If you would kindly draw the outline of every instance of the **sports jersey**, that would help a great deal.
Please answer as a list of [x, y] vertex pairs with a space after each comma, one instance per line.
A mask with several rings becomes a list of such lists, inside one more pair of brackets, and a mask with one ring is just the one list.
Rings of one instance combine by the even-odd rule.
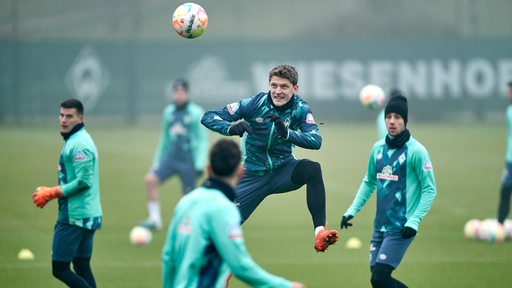
[[100, 199], [98, 153], [95, 145], [91, 137], [83, 127], [72, 134], [65, 141], [60, 156], [58, 172], [58, 178], [60, 187], [64, 197], [58, 199], [59, 206], [58, 221], [64, 223], [74, 225], [88, 229], [100, 229], [102, 221], [102, 211]]
[[512, 105], [508, 105], [507, 109], [506, 109], [507, 129], [508, 127], [507, 140], [506, 159], [507, 164], [508, 163], [512, 163]]
[[162, 118], [163, 120], [162, 124], [160, 141], [154, 157], [153, 165], [158, 164], [164, 157], [168, 156], [172, 159], [180, 162], [193, 161], [196, 171], [203, 171], [206, 161], [208, 145], [208, 139], [207, 130], [200, 124], [200, 120], [203, 115], [204, 111], [199, 105], [189, 102], [185, 106], [178, 108], [173, 104], [168, 105], [164, 110]]
[[[271, 172], [287, 160], [293, 157], [292, 153], [295, 146], [310, 149], [317, 149], [321, 147], [322, 139], [312, 113], [307, 103], [297, 95], [293, 95], [289, 102], [283, 107], [274, 107], [269, 93], [262, 92], [252, 97], [243, 99], [237, 102], [231, 103], [220, 109], [206, 112], [201, 121], [206, 127], [223, 135], [229, 135], [228, 131], [235, 121], [242, 119], [248, 123], [254, 132], [243, 136], [241, 145], [243, 156], [244, 165], [247, 173], [260, 175]], [[278, 136], [273, 123], [266, 117], [273, 114], [279, 115], [284, 121], [289, 133], [287, 140]]]
[[226, 287], [230, 272], [238, 278], [252, 287], [290, 287], [291, 283], [283, 278], [272, 275], [265, 271], [253, 261], [245, 247], [243, 235], [240, 225], [240, 215], [238, 209], [226, 195], [230, 195], [234, 199], [234, 190], [226, 184], [218, 180], [210, 178], [203, 185], [183, 197], [177, 204], [168, 232], [162, 253], [163, 267], [163, 287], [169, 288], [174, 287]]
[[423, 145], [412, 137], [400, 148], [390, 150], [384, 139], [377, 141], [372, 148], [369, 159], [367, 171], [355, 199], [345, 214], [355, 216], [362, 208], [375, 190], [377, 188], [377, 209], [374, 224], [374, 230], [384, 232], [388, 231], [399, 232], [403, 226], [409, 226], [417, 231], [420, 222], [430, 209], [437, 192], [432, 164], [428, 152]]

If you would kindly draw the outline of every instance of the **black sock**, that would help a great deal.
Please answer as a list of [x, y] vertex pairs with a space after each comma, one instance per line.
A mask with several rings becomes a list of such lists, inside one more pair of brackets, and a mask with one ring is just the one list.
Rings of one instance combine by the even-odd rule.
[[319, 163], [307, 159], [303, 159], [297, 164], [292, 173], [291, 180], [294, 184], [301, 185], [307, 184], [307, 205], [313, 221], [314, 227], [324, 226], [326, 221], [326, 204], [325, 189], [322, 174], [321, 167]]
[[498, 210], [498, 214], [497, 219], [499, 223], [503, 224], [509, 213], [510, 209], [510, 201], [512, 190], [512, 186], [510, 186], [502, 185], [501, 189], [499, 205]]
[[71, 271], [70, 266], [70, 262], [52, 261], [52, 275], [70, 287], [77, 288], [88, 288], [90, 287], [86, 281], [81, 277]]
[[95, 288], [96, 286], [95, 278], [94, 278], [90, 265], [90, 257], [78, 257], [73, 260], [73, 266], [75, 273], [81, 277], [88, 283], [90, 287]]

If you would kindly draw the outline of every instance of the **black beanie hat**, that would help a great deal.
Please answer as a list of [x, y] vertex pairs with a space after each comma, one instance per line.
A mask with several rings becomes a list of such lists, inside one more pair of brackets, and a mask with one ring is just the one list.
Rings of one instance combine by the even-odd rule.
[[397, 95], [395, 96], [390, 98], [385, 109], [385, 116], [386, 116], [390, 113], [394, 113], [398, 114], [404, 119], [404, 123], [407, 124], [408, 118], [408, 109], [407, 98], [402, 95]]

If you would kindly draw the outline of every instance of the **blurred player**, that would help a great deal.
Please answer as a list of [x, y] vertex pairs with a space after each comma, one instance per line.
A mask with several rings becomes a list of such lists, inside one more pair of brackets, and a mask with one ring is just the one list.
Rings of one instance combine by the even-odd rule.
[[412, 137], [406, 126], [408, 118], [408, 110], [407, 99], [401, 95], [397, 95], [389, 99], [385, 112], [388, 135], [375, 143], [371, 151], [366, 174], [354, 200], [343, 216], [341, 222], [341, 228], [347, 228], [353, 225], [349, 221], [362, 209], [372, 194], [377, 188], [377, 207], [372, 238], [370, 248], [370, 255], [371, 283], [373, 287], [408, 287], [399, 281], [391, 277], [392, 272], [397, 268], [418, 230], [419, 223], [430, 209], [437, 193], [433, 169], [428, 152], [422, 144]]
[[[102, 223], [102, 211], [100, 201], [100, 193], [97, 149], [91, 137], [85, 129], [83, 122], [83, 105], [79, 100], [70, 99], [61, 103], [60, 110], [60, 130], [65, 142], [59, 160], [58, 175], [59, 185], [52, 187], [40, 186], [32, 196], [34, 202], [39, 208], [43, 208], [49, 200], [58, 198], [58, 218], [55, 224], [52, 247], [52, 274], [70, 287], [97, 287], [90, 265], [93, 247], [93, 238], [96, 230], [100, 228]], [[72, 261], [74, 272], [69, 268]]]
[[[376, 122], [377, 130], [379, 139], [386, 137], [387, 133], [386, 123], [385, 118], [385, 109], [382, 109], [379, 113], [377, 117]], [[401, 91], [395, 88], [391, 90], [389, 94], [389, 98], [391, 98], [397, 95], [401, 95]]]
[[321, 253], [338, 240], [338, 231], [326, 229], [326, 198], [320, 163], [305, 159], [296, 160], [292, 154], [293, 148], [297, 146], [309, 149], [319, 149], [322, 141], [318, 128], [308, 104], [297, 95], [298, 87], [298, 75], [294, 67], [287, 65], [281, 65], [272, 69], [269, 74], [269, 81], [270, 91], [232, 103], [218, 110], [207, 111], [202, 119], [202, 123], [210, 129], [223, 135], [237, 135], [243, 138], [244, 164], [246, 172], [236, 188], [236, 197], [241, 213], [242, 221], [246, 220], [261, 202], [265, 198], [270, 195], [296, 190], [307, 184], [307, 205], [312, 218], [315, 229], [315, 249]]
[[508, 216], [510, 209], [510, 201], [512, 190], [512, 80], [508, 84], [508, 90], [509, 104], [506, 110], [506, 118], [508, 131], [507, 140], [507, 145], [505, 161], [505, 167], [503, 171], [503, 175], [502, 179], [498, 211], [497, 219], [499, 223], [503, 224]]
[[292, 282], [270, 274], [264, 270], [254, 262], [245, 247], [243, 233], [240, 224], [240, 213], [234, 204], [235, 196], [234, 190], [244, 168], [240, 165], [241, 155], [239, 146], [233, 140], [221, 139], [213, 146], [210, 153], [210, 163], [207, 168], [208, 178], [203, 185], [182, 198], [176, 206], [162, 253], [163, 265], [163, 287], [167, 288], [176, 287], [227, 287], [231, 273], [251, 287], [304, 287], [301, 283]]
[[163, 114], [163, 120], [160, 141], [154, 157], [153, 165], [150, 171], [145, 176], [145, 183], [149, 218], [141, 222], [140, 225], [153, 230], [160, 230], [162, 226], [161, 212], [159, 199], [158, 186], [172, 176], [177, 175], [180, 177], [182, 185], [182, 193], [186, 194], [196, 187], [197, 180], [202, 175], [206, 162], [206, 158], [208, 146], [208, 138], [207, 131], [200, 123], [204, 110], [198, 105], [189, 101], [188, 90], [188, 83], [184, 80], [179, 79], [174, 82], [172, 88], [172, 103], [165, 108]]

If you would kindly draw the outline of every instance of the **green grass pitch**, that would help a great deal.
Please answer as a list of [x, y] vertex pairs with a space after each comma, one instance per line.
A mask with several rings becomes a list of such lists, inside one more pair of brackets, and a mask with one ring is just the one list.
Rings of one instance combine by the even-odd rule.
[[[420, 231], [399, 268], [394, 275], [411, 287], [509, 287], [512, 280], [512, 256], [512, 241], [496, 244], [466, 240], [463, 236], [463, 225], [469, 218], [494, 218], [498, 199], [499, 182], [504, 161], [506, 125], [490, 125], [420, 124], [408, 123], [412, 134], [428, 148], [432, 158], [436, 175], [438, 195], [432, 209], [420, 226]], [[35, 207], [31, 200], [31, 195], [37, 185], [56, 185], [57, 164], [62, 142], [56, 123], [55, 127], [0, 127], [0, 198], [0, 287], [65, 287], [51, 275], [50, 253], [52, 233], [57, 211], [57, 201], [50, 203], [42, 210]], [[154, 233], [154, 241], [148, 247], [135, 247], [128, 242], [128, 231], [147, 214], [143, 185], [143, 176], [149, 167], [158, 139], [159, 128], [99, 128], [88, 124], [88, 131], [92, 134], [100, 153], [101, 190], [104, 213], [104, 226], [96, 235], [92, 266], [99, 287], [161, 287], [160, 253], [166, 232]], [[375, 208], [375, 199], [370, 199], [364, 210], [353, 220], [354, 226], [341, 232], [341, 240], [324, 254], [317, 254], [313, 247], [313, 228], [305, 201], [305, 188], [291, 193], [269, 196], [243, 226], [248, 248], [255, 260], [269, 272], [306, 283], [308, 287], [369, 287], [368, 247]], [[368, 153], [376, 137], [375, 127], [370, 124], [328, 123], [320, 127], [324, 145], [318, 152], [296, 148], [296, 157], [307, 157], [321, 162], [327, 191], [328, 227], [338, 229], [340, 217], [352, 200], [366, 169]], [[160, 191], [165, 225], [169, 223], [173, 208], [180, 196], [179, 182], [174, 178], [162, 186]], [[363, 243], [363, 249], [348, 250], [344, 245], [349, 237], [359, 237]], [[30, 261], [17, 260], [17, 253], [23, 248], [29, 248], [36, 258]], [[230, 287], [247, 287], [234, 278]], [[211, 142], [220, 136], [210, 135]]]

